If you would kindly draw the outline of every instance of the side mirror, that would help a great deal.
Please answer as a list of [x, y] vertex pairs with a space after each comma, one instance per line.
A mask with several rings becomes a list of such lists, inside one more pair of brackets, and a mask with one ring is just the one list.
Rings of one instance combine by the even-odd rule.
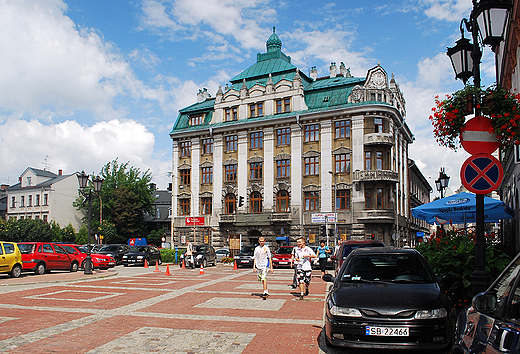
[[496, 295], [491, 293], [480, 293], [473, 297], [472, 302], [473, 307], [478, 311], [484, 313], [492, 313], [497, 309], [498, 305], [498, 301]]
[[334, 277], [330, 274], [325, 274], [322, 278], [323, 281], [328, 282], [334, 282]]

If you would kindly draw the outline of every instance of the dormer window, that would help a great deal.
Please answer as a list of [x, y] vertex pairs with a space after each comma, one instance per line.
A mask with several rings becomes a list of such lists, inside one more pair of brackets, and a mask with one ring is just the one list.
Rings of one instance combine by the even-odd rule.
[[263, 115], [263, 102], [259, 102], [259, 103], [249, 105], [250, 111], [250, 116], [251, 118], [264, 116]]
[[28, 188], [29, 187], [31, 186], [31, 177], [29, 176], [27, 177], [26, 178]]
[[193, 126], [199, 125], [203, 124], [203, 116], [201, 115], [197, 115], [195, 116], [191, 116], [190, 119], [190, 125]]
[[234, 121], [238, 120], [238, 107], [232, 107], [225, 110], [225, 121]]

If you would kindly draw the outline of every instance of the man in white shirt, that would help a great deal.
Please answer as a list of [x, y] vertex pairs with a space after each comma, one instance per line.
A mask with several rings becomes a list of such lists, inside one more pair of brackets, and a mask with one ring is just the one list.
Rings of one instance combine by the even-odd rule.
[[311, 259], [317, 257], [313, 250], [305, 245], [305, 239], [301, 236], [297, 241], [297, 246], [295, 252], [295, 259], [297, 266], [297, 280], [299, 284], [300, 288], [300, 299], [309, 294], [309, 287], [311, 279], [312, 268]]
[[[189, 240], [187, 240], [187, 247], [185, 261], [185, 267], [188, 267], [194, 269], [193, 247], [193, 246]], [[189, 265], [188, 263], [189, 261]]]
[[267, 275], [269, 271], [273, 274], [272, 256], [269, 247], [265, 245], [265, 237], [260, 237], [258, 241], [260, 245], [256, 247], [254, 253], [254, 257], [253, 272], [258, 273], [258, 280], [262, 282], [263, 286], [263, 299], [265, 300], [269, 295], [267, 287]]

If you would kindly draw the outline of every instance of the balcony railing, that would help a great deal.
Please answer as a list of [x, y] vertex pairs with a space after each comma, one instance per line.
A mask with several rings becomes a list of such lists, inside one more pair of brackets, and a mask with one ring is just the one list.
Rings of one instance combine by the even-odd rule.
[[398, 173], [390, 170], [365, 170], [363, 171], [354, 171], [353, 176], [353, 182], [364, 182], [381, 181], [398, 182]]
[[371, 209], [373, 210], [365, 210], [361, 211], [357, 222], [362, 221], [360, 222], [375, 221], [385, 223], [391, 223], [395, 222], [395, 211], [391, 210]]
[[364, 135], [364, 145], [381, 145], [379, 144], [386, 145], [394, 145], [394, 141], [392, 133], [370, 133]]

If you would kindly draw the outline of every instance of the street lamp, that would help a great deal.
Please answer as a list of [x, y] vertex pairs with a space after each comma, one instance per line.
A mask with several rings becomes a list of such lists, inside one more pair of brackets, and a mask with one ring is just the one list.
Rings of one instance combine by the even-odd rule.
[[450, 177], [449, 176], [445, 174], [445, 169], [443, 168], [442, 167], [439, 173], [439, 178], [435, 181], [436, 187], [440, 194], [441, 199], [444, 198], [444, 191], [448, 186], [449, 181]]
[[338, 244], [337, 243], [337, 239], [336, 235], [337, 229], [337, 215], [336, 211], [337, 205], [337, 182], [336, 175], [333, 171], [329, 170], [328, 173], [332, 175], [334, 179], [334, 210], [333, 208], [334, 216], [334, 245]]
[[[89, 188], [88, 197], [88, 238], [87, 255], [84, 262], [84, 274], [88, 275], [92, 274], [91, 247], [91, 210], [92, 192], [92, 188]], [[86, 188], [89, 181], [89, 176], [83, 170], [82, 173], [77, 175], [78, 180], [80, 189]], [[92, 180], [92, 181], [95, 192], [99, 192], [101, 190], [102, 184], [104, 180], [98, 176]]]
[[[481, 88], [480, 69], [480, 65], [482, 54], [479, 43], [479, 31], [482, 41], [482, 45], [490, 45], [493, 51], [496, 47], [503, 39], [505, 28], [509, 15], [509, 11], [512, 6], [510, 0], [473, 0], [473, 8], [469, 19], [462, 19], [460, 26], [462, 39], [458, 41], [456, 46], [447, 50], [447, 54], [450, 58], [457, 78], [460, 78], [465, 84], [469, 77], [473, 76], [473, 85], [477, 88]], [[476, 194], [476, 231], [475, 254], [475, 270], [471, 276], [473, 291], [474, 294], [485, 291], [489, 283], [490, 275], [485, 269], [486, 262], [485, 253], [484, 224], [484, 194]], [[464, 31], [463, 24], [470, 33], [472, 33], [472, 48], [469, 48], [470, 40], [464, 40]], [[475, 116], [481, 116], [481, 110], [479, 105], [475, 105]], [[471, 72], [468, 70], [472, 67]]]

